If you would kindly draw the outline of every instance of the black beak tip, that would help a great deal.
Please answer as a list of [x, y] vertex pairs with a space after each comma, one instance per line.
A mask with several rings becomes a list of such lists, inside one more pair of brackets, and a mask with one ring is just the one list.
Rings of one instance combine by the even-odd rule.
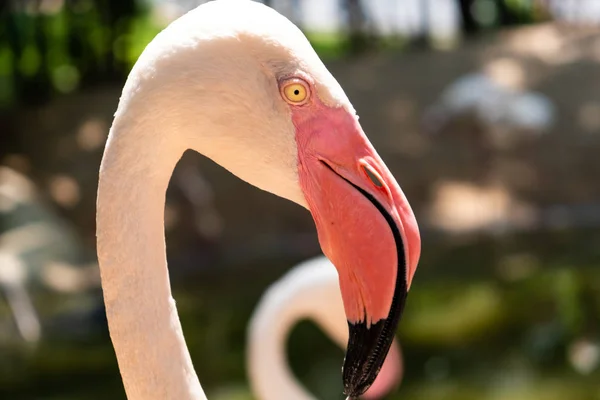
[[374, 382], [378, 375], [383, 365], [395, 336], [395, 331], [404, 309], [407, 293], [404, 285], [395, 294], [389, 317], [369, 326], [364, 322], [354, 323], [348, 323], [349, 329], [349, 338], [346, 355], [342, 371], [344, 393], [350, 399], [354, 399], [365, 393]]
[[348, 396], [349, 399], [358, 399], [362, 395], [369, 389], [373, 382], [364, 376], [360, 374], [354, 374], [344, 379], [344, 395]]
[[360, 371], [356, 369], [351, 369], [352, 367], [348, 368], [345, 361], [343, 371], [343, 377], [344, 395], [345, 395], [352, 399], [357, 398], [365, 392], [371, 386], [372, 382], [368, 382], [367, 377]]
[[349, 324], [349, 341], [348, 345], [342, 373], [344, 394], [352, 399], [364, 394], [374, 382], [382, 366], [394, 336], [394, 331], [390, 329], [385, 329], [386, 324], [384, 320], [367, 328], [366, 323]]

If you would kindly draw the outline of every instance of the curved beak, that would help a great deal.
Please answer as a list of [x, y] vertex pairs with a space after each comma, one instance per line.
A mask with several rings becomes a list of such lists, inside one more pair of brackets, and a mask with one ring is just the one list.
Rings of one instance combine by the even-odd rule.
[[420, 238], [415, 216], [400, 187], [363, 132], [356, 117], [343, 108], [331, 108], [323, 107], [313, 118], [300, 114], [293, 115], [297, 133], [300, 183], [317, 228], [322, 250], [338, 270], [341, 291], [349, 327], [349, 341], [343, 368], [344, 393], [351, 398], [359, 397], [372, 385], [380, 370], [387, 355], [404, 308], [407, 295], [420, 255]]

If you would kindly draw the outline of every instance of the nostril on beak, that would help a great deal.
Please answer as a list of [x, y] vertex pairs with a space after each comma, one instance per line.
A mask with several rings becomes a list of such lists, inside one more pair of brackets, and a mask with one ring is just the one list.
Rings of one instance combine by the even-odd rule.
[[363, 171], [374, 185], [379, 188], [384, 188], [384, 186], [381, 180], [377, 175], [376, 172], [371, 169], [368, 165], [364, 164], [362, 166]]

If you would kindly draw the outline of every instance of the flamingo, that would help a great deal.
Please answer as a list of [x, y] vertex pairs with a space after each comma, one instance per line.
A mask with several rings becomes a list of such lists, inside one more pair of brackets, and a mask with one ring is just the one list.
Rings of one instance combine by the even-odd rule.
[[[247, 368], [251, 386], [256, 398], [262, 400], [314, 400], [293, 376], [285, 360], [285, 343], [290, 331], [299, 320], [306, 318], [314, 320], [340, 347], [344, 348], [348, 340], [348, 330], [344, 315], [343, 303], [340, 294], [337, 271], [326, 257], [318, 256], [300, 263], [269, 287], [262, 297], [253, 314], [249, 325], [248, 336]], [[379, 399], [396, 387], [403, 377], [402, 355], [395, 339], [380, 372], [372, 386], [361, 396], [365, 399]]]
[[26, 268], [22, 260], [16, 255], [1, 249], [0, 250], [0, 287], [12, 313], [18, 332], [25, 341], [36, 346], [41, 337], [41, 325], [39, 317], [32, 300], [26, 288], [25, 281]]
[[540, 134], [551, 127], [555, 119], [555, 106], [551, 100], [542, 94], [522, 89], [511, 88], [496, 81], [487, 74], [480, 72], [474, 72], [465, 75], [452, 82], [442, 93], [437, 101], [426, 110], [424, 121], [425, 129], [431, 133], [439, 133], [444, 125], [454, 117], [473, 112], [479, 120], [489, 127], [504, 127], [510, 129], [519, 129], [533, 133]]
[[97, 200], [97, 251], [109, 331], [126, 393], [130, 400], [206, 399], [189, 354], [171, 290], [166, 259], [164, 224], [165, 193], [174, 168], [185, 149], [194, 149], [252, 185], [308, 208], [316, 224], [321, 249], [336, 267], [350, 336], [342, 373], [344, 393], [352, 399], [364, 393], [376, 378], [392, 342], [420, 256], [420, 236], [415, 216], [401, 188], [364, 133], [354, 109], [343, 90], [323, 64], [302, 32], [291, 22], [271, 8], [249, 0], [218, 0], [201, 5], [171, 23], [148, 44], [135, 64], [125, 84], [109, 134], [100, 167]]

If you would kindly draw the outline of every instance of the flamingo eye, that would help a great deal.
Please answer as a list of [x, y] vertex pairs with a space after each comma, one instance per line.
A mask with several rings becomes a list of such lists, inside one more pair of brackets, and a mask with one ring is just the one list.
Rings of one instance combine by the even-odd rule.
[[293, 79], [284, 83], [281, 87], [281, 93], [283, 97], [287, 102], [291, 104], [296, 105], [304, 104], [307, 100], [309, 96], [309, 91], [307, 83], [299, 79]]

